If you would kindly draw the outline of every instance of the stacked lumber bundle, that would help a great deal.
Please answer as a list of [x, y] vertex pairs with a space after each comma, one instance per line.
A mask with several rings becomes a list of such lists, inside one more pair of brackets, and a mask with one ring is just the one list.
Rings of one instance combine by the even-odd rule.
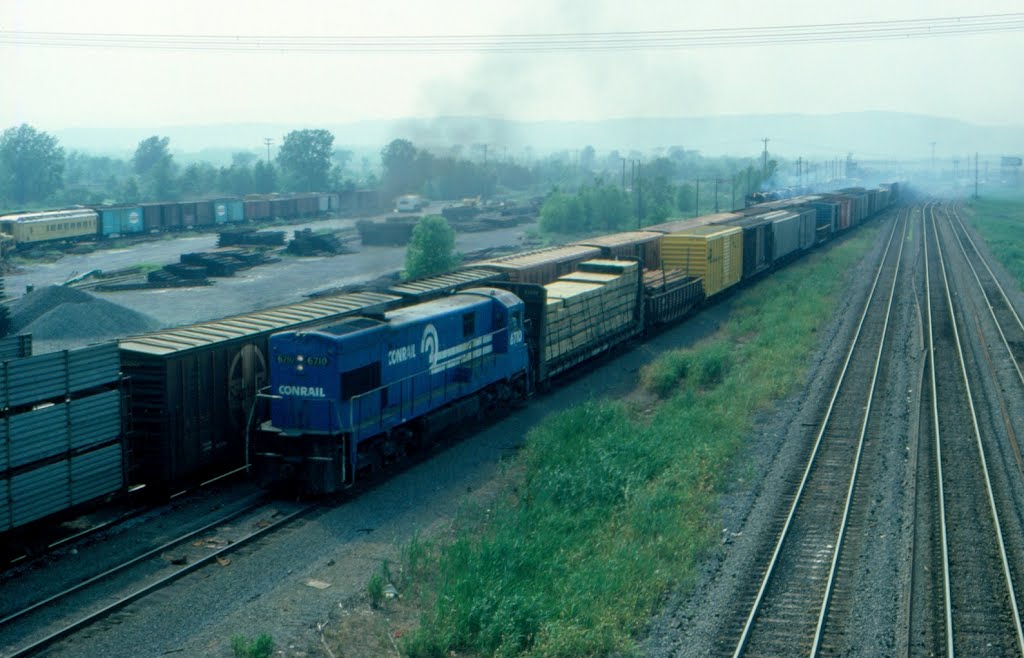
[[628, 328], [635, 321], [637, 304], [637, 263], [632, 261], [593, 260], [582, 263], [579, 271], [564, 276], [545, 287], [547, 292], [545, 361], [550, 362], [578, 351], [598, 346], [609, 336]]
[[680, 285], [693, 280], [693, 278], [681, 270], [677, 269], [670, 270], [646, 270], [644, 273], [644, 286], [646, 290], [658, 292], [674, 288]]

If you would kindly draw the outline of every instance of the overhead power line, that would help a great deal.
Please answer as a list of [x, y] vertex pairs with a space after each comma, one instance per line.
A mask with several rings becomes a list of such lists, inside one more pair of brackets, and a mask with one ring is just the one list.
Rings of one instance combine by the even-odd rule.
[[316, 54], [407, 53], [423, 54], [469, 52], [518, 53], [690, 49], [697, 48], [763, 46], [864, 41], [901, 40], [1017, 31], [1024, 30], [1024, 13], [1000, 14], [861, 22], [725, 28], [577, 33], [434, 35], [234, 35], [43, 32], [0, 30], [0, 45], [73, 48]]

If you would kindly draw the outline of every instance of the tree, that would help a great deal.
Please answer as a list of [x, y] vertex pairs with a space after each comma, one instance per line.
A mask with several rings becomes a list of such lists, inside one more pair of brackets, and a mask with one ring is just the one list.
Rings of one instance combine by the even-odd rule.
[[549, 195], [541, 208], [539, 223], [542, 230], [546, 232], [566, 233], [584, 230], [584, 217], [583, 206], [579, 198], [556, 191]]
[[292, 131], [285, 136], [277, 157], [282, 173], [293, 190], [306, 192], [326, 191], [328, 187], [334, 137], [329, 131], [322, 129], [305, 129]]
[[27, 124], [22, 124], [18, 127], [6, 129], [0, 136], [0, 193], [17, 206], [33, 201], [42, 201], [63, 186], [64, 152], [56, 138]]
[[257, 193], [266, 194], [276, 191], [277, 187], [277, 175], [276, 168], [271, 164], [262, 161], [257, 161], [253, 169], [253, 182], [254, 188]]
[[381, 156], [383, 170], [382, 181], [384, 189], [386, 195], [391, 196], [418, 191], [422, 185], [423, 181], [417, 166], [418, 150], [409, 140], [401, 139], [395, 139], [382, 149]]
[[183, 194], [187, 196], [198, 197], [209, 193], [217, 187], [218, 172], [209, 162], [197, 162], [189, 165], [184, 170], [180, 179], [180, 188]]
[[170, 138], [164, 137], [152, 136], [139, 142], [133, 158], [133, 165], [136, 172], [141, 178], [147, 197], [153, 200], [171, 199], [176, 195], [175, 184], [175, 166], [168, 148]]
[[676, 200], [676, 207], [682, 212], [687, 213], [692, 212], [695, 208], [695, 196], [696, 192], [693, 185], [687, 183], [680, 186], [677, 191]]
[[590, 230], [614, 230], [622, 228], [627, 224], [632, 215], [630, 199], [618, 186], [605, 184], [602, 180], [596, 180], [594, 187], [583, 187], [579, 193], [585, 216], [585, 229]]
[[172, 157], [169, 151], [169, 137], [151, 136], [139, 142], [133, 158], [134, 171], [141, 176], [146, 176], [152, 173], [157, 167], [169, 167], [172, 162]]
[[406, 277], [412, 279], [449, 272], [457, 263], [457, 257], [454, 251], [455, 243], [455, 233], [443, 216], [430, 215], [422, 218], [415, 227], [406, 254], [405, 267]]

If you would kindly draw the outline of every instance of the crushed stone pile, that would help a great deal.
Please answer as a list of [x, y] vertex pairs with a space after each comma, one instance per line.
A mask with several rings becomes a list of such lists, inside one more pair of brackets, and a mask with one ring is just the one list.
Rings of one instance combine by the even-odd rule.
[[11, 322], [11, 333], [32, 333], [34, 344], [39, 345], [39, 341], [52, 341], [63, 349], [72, 346], [104, 341], [127, 335], [145, 333], [159, 328], [159, 322], [151, 317], [76, 289], [63, 286], [48, 286], [28, 293], [10, 304]]

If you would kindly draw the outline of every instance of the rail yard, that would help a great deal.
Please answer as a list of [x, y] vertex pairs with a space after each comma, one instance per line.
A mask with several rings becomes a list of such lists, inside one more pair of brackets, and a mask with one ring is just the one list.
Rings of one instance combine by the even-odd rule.
[[[303, 638], [319, 593], [331, 587], [357, 599], [369, 568], [392, 545], [455, 515], [457, 490], [492, 495], [495, 461], [521, 445], [522, 430], [552, 410], [591, 395], [626, 395], [632, 385], [612, 372], [633, 371], [651, 356], [629, 349], [647, 334], [644, 352], [691, 342], [727, 320], [731, 296], [718, 292], [756, 279], [877, 214], [879, 245], [852, 289], [799, 402], [764, 453], [764, 478], [752, 483], [726, 546], [692, 595], [671, 603], [646, 642], [648, 655], [753, 655], [1020, 655], [1024, 519], [1024, 464], [1015, 431], [1024, 412], [1019, 290], [988, 257], [955, 201], [869, 202], [859, 216], [857, 201], [833, 203], [832, 219], [800, 198], [755, 212], [591, 240], [535, 256], [483, 260], [450, 279], [347, 296], [342, 310], [328, 297], [270, 311], [127, 339], [121, 343], [122, 365], [132, 376], [132, 457], [150, 464], [129, 474], [155, 489], [238, 467], [232, 435], [256, 393], [214, 384], [204, 403], [233, 409], [211, 436], [195, 431], [215, 415], [145, 424], [181, 413], [168, 407], [146, 421], [144, 408], [179, 403], [142, 385], [180, 351], [227, 340], [232, 349], [280, 330], [359, 313], [385, 322], [396, 307], [427, 314], [432, 299], [468, 298], [494, 286], [521, 296], [526, 306], [503, 303], [545, 329], [532, 337], [528, 388], [550, 389], [547, 379], [576, 368], [553, 389], [501, 420], [468, 426], [442, 453], [412, 451], [399, 469], [372, 476], [353, 490], [303, 505], [268, 499], [244, 482], [189, 494], [165, 509], [144, 511], [9, 569], [0, 586], [10, 593], [0, 611], [0, 651], [7, 655], [98, 653], [130, 656], [142, 647], [193, 654], [215, 651], [227, 625], [253, 615], [283, 637]], [[667, 274], [643, 276], [608, 259], [635, 257], [693, 263], [692, 240], [734, 253], [733, 269], [690, 271], [678, 281]], [[599, 315], [602, 329], [579, 345], [571, 321], [537, 310], [579, 295], [607, 295], [624, 310]], [[365, 449], [349, 443], [335, 483], [356, 480], [357, 459], [379, 464], [395, 457], [369, 440]], [[110, 393], [110, 378], [97, 366], [98, 378], [60, 393], [71, 405]], [[273, 619], [284, 600], [298, 612], [290, 630]], [[617, 277], [632, 276], [644, 302], [629, 302]], [[283, 380], [282, 398], [324, 389]], [[628, 347], [581, 370], [575, 367], [620, 343]], [[114, 444], [101, 430], [86, 455]], [[193, 601], [202, 615], [170, 612]]]

